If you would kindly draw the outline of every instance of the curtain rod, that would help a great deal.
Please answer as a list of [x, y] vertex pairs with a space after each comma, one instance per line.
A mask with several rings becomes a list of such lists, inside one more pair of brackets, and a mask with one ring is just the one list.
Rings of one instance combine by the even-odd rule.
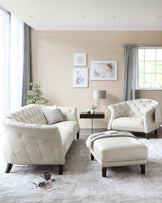
[[153, 45], [145, 44], [135, 44], [131, 43], [133, 44], [121, 44], [122, 48], [123, 47], [127, 45], [137, 45], [139, 47], [162, 47], [162, 45], [161, 44], [157, 45]]
[[4, 8], [0, 6], [0, 10], [1, 10], [6, 13], [9, 14], [11, 13], [5, 9]]

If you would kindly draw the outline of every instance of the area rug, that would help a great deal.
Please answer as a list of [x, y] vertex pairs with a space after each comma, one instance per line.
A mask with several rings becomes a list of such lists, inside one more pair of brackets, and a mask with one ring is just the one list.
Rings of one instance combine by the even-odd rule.
[[[86, 203], [97, 202], [104, 203], [133, 202], [162, 203], [162, 139], [149, 139], [151, 140], [141, 139], [142, 142], [148, 146], [149, 152], [148, 163], [146, 167], [146, 174], [141, 176], [140, 170], [140, 166], [118, 167], [107, 169], [107, 177], [103, 178], [101, 175], [101, 167], [97, 161], [91, 161], [89, 152], [85, 144], [86, 137], [85, 136], [80, 139], [74, 141], [67, 155], [64, 170], [64, 174], [61, 176], [57, 175], [58, 170], [57, 166], [22, 166], [14, 165], [10, 173], [8, 174], [0, 173], [0, 202], [9, 203], [40, 203], [44, 202], [49, 203], [55, 203], [59, 202], [72, 203], [84, 202]], [[52, 171], [52, 178], [56, 179], [51, 188], [47, 189], [43, 189], [32, 183], [35, 181], [41, 179], [40, 175], [46, 170]]]

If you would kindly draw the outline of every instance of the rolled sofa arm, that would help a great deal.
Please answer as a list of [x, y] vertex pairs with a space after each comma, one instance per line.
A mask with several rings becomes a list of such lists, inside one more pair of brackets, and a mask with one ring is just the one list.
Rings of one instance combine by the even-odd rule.
[[147, 133], [151, 132], [153, 128], [152, 129], [152, 124], [156, 123], [155, 122], [154, 113], [155, 113], [155, 109], [152, 107], [148, 108], [146, 108], [148, 109], [143, 112], [144, 118], [145, 133]]
[[63, 164], [65, 163], [65, 159], [62, 144], [60, 133], [58, 128], [53, 126], [44, 125], [38, 124], [27, 124], [19, 122], [13, 121], [7, 121], [8, 119], [2, 121], [4, 128], [4, 154], [7, 162], [13, 164], [53, 164]]
[[108, 125], [108, 130], [112, 129], [112, 124], [113, 120], [117, 118], [122, 116], [123, 112], [123, 106], [124, 102], [120, 102], [122, 103], [113, 104], [108, 106], [109, 111], [110, 109], [111, 114], [110, 119]]
[[109, 109], [111, 113], [110, 118], [108, 124], [108, 130], [112, 129], [112, 124], [113, 120], [115, 117], [115, 108], [114, 110], [113, 105], [109, 105], [108, 108]]

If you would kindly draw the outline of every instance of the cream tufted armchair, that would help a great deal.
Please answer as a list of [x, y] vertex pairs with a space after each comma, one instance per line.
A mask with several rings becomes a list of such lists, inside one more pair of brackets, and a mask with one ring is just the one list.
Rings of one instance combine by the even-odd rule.
[[107, 106], [111, 112], [111, 116], [108, 125], [108, 129], [120, 130], [136, 132], [143, 132], [146, 134], [146, 138], [150, 138], [149, 137], [148, 133], [155, 131], [156, 134], [157, 132], [158, 127], [159, 128], [161, 120], [161, 115], [160, 106], [158, 102], [154, 100], [148, 99], [138, 99], [134, 100], [131, 100]]
[[65, 156], [71, 144], [74, 139], [76, 134], [79, 140], [79, 126], [77, 118], [76, 108], [72, 107], [58, 107], [61, 113], [64, 118], [64, 121], [52, 125], [48, 125], [45, 117], [41, 109], [41, 106], [32, 104], [21, 108], [20, 110], [5, 115], [2, 121], [4, 128], [4, 137], [5, 141], [4, 146], [4, 153], [6, 160], [8, 164], [6, 170], [7, 174], [11, 169], [13, 164], [20, 164], [24, 165], [28, 164], [35, 165], [59, 165], [59, 174], [61, 175], [63, 172], [63, 165], [65, 162]]

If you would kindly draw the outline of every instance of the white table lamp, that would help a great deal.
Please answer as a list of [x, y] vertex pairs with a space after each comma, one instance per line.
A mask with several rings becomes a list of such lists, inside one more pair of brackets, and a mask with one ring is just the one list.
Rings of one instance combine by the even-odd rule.
[[99, 112], [100, 108], [100, 99], [106, 99], [106, 90], [93, 90], [92, 94], [92, 98], [95, 99], [97, 99], [97, 109]]

